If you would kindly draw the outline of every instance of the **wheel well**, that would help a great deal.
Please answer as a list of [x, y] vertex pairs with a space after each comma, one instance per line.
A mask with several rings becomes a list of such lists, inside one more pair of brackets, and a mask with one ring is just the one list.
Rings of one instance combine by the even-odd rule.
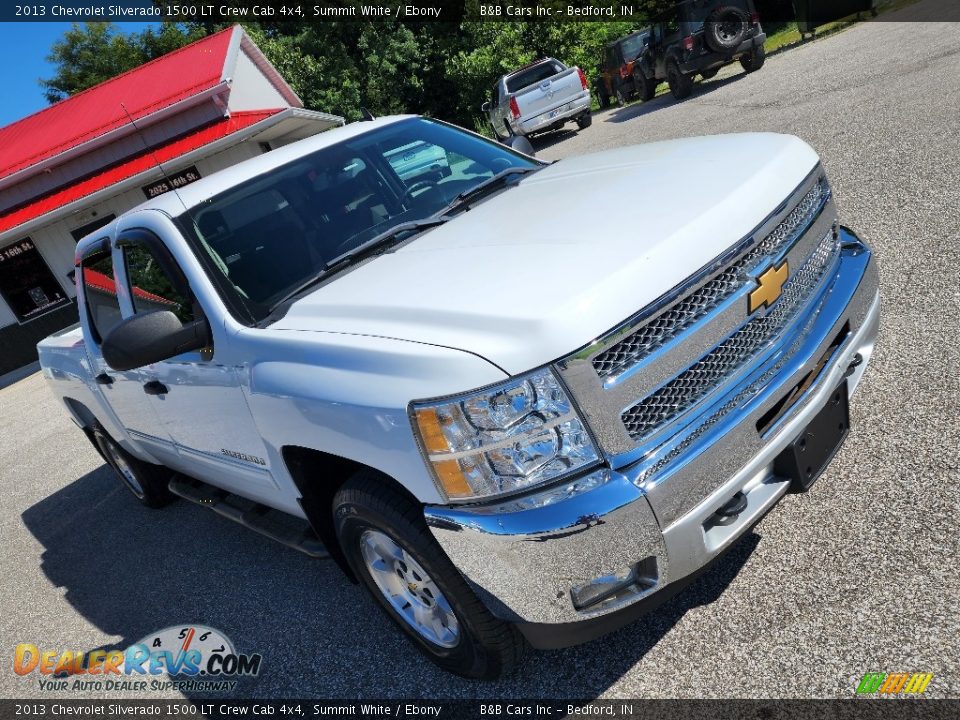
[[390, 483], [419, 506], [419, 501], [402, 485], [383, 473], [362, 463], [318, 450], [296, 446], [285, 446], [281, 452], [285, 464], [301, 496], [300, 503], [314, 531], [327, 548], [331, 556], [352, 582], [356, 583], [357, 579], [348, 564], [341, 548], [334, 528], [332, 507], [334, 498], [341, 486], [360, 469], [369, 469], [379, 473], [385, 482]]
[[79, 401], [65, 396], [63, 400], [68, 410], [82, 428], [92, 428], [98, 425], [95, 415], [84, 404]]
[[95, 430], [100, 429], [100, 425], [94, 414], [81, 402], [72, 398], [65, 397], [64, 402], [68, 410], [75, 419], [92, 446], [108, 465], [109, 461], [103, 452], [96, 440], [94, 434]]

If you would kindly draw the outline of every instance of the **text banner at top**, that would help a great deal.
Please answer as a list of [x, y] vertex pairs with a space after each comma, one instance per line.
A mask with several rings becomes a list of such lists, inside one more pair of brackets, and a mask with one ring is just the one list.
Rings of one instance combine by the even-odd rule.
[[[207, 0], [38, 0], [28, 3], [3, 4], [0, 8], [0, 22], [36, 21], [109, 22], [283, 22], [298, 23], [349, 22], [539, 22], [552, 23], [575, 22], [635, 22], [638, 26], [659, 18], [667, 21], [677, 3], [673, 0], [513, 0], [507, 2], [492, 0], [382, 0], [375, 2], [348, 0], [230, 0], [226, 2], [211, 2]], [[952, 0], [930, 0], [904, 5], [903, 0], [841, 0], [845, 10], [867, 19], [902, 21], [960, 21], [960, 4]], [[835, 0], [798, 0], [791, 2], [776, 0], [754, 0], [762, 23], [779, 23], [798, 19], [798, 13], [808, 24], [836, 20], [837, 8]], [[706, 0], [685, 0], [702, 3]]]

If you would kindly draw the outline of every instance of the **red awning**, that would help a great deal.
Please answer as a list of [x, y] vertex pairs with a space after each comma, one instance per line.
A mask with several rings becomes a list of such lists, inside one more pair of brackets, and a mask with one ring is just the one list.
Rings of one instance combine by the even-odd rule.
[[120, 163], [104, 169], [84, 179], [34, 200], [0, 217], [0, 232], [4, 232], [63, 206], [92, 194], [157, 166], [158, 162], [162, 163], [172, 160], [241, 130], [283, 111], [283, 108], [260, 111], [235, 112], [232, 116], [164, 144], [130, 157]]

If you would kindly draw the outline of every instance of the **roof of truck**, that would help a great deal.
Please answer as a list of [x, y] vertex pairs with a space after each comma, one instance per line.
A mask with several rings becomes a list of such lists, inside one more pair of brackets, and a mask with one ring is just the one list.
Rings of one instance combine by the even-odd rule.
[[508, 73], [503, 76], [505, 78], [509, 78], [528, 69], [547, 62], [554, 61], [559, 62], [555, 58], [549, 57], [544, 57], [531, 62]]

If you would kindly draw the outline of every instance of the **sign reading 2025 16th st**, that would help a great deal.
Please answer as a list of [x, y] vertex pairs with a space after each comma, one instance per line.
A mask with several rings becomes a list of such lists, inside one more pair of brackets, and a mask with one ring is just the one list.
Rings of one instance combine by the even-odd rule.
[[187, 185], [201, 179], [202, 176], [195, 166], [190, 166], [175, 174], [166, 175], [160, 180], [150, 185], [144, 186], [142, 189], [147, 198], [151, 199], [165, 193]]
[[13, 669], [16, 674], [22, 676], [37, 675], [40, 691], [96, 691], [100, 692], [161, 690], [200, 691], [230, 691], [236, 688], [237, 678], [257, 676], [260, 671], [262, 656], [257, 653], [250, 654], [238, 653], [230, 639], [220, 631], [201, 625], [170, 626], [147, 636], [125, 649], [82, 651], [43, 649], [32, 643], [20, 643], [15, 647]]

